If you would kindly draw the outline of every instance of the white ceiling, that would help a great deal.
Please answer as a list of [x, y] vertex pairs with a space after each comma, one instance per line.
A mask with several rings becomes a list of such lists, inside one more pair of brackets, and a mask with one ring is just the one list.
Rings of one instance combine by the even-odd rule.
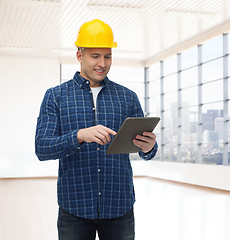
[[114, 50], [114, 64], [138, 65], [145, 66], [198, 43], [223, 32], [230, 31], [230, 0], [122, 0], [31, 0], [0, 0], [0, 56], [58, 58], [61, 63], [77, 63], [75, 56], [76, 50], [74, 43], [76, 40], [78, 30], [81, 24], [92, 19], [98, 18], [109, 24], [113, 29], [115, 40], [118, 44], [118, 48]]

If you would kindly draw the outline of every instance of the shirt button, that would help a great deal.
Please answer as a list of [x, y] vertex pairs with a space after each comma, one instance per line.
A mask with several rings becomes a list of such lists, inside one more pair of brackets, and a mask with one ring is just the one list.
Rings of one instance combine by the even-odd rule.
[[89, 81], [86, 81], [86, 84], [89, 84]]
[[89, 93], [92, 93], [92, 91], [89, 91]]
[[96, 110], [96, 108], [91, 108], [94, 110]]
[[99, 151], [100, 149], [98, 146], [97, 150]]
[[98, 196], [101, 196], [101, 192], [97, 193], [100, 195]]
[[99, 172], [102, 170], [98, 169], [98, 173]]

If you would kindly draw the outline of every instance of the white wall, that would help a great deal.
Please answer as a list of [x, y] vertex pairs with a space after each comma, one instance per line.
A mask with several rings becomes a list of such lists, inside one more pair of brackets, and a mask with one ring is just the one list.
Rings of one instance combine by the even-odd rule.
[[[59, 84], [60, 78], [60, 65], [58, 60], [52, 59], [11, 58], [9, 57], [0, 57], [0, 132], [0, 177], [21, 176], [30, 176], [37, 175], [37, 171], [45, 169], [44, 175], [49, 175], [49, 166], [57, 163], [53, 161], [43, 164], [40, 170], [41, 166], [34, 153], [34, 140], [37, 117], [38, 117], [40, 107], [45, 91], [52, 86]], [[45, 168], [43, 168], [44, 165], [49, 165]]]

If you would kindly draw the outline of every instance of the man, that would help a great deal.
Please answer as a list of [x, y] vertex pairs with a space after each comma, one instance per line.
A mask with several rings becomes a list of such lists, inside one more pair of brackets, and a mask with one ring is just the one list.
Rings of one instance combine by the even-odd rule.
[[[128, 154], [107, 155], [106, 150], [111, 140], [127, 117], [142, 117], [143, 113], [138, 98], [134, 92], [109, 80], [107, 76], [112, 62], [112, 53], [111, 48], [116, 47], [111, 28], [105, 23], [99, 20], [93, 20], [82, 25], [79, 31], [76, 46], [78, 47], [77, 58], [81, 66], [81, 70], [75, 74], [73, 79], [56, 87], [49, 89], [46, 93], [41, 106], [36, 132], [36, 154], [40, 160], [59, 159], [58, 192], [59, 215], [58, 220], [58, 232], [60, 240], [94, 240], [97, 232], [100, 240], [134, 240], [134, 223], [133, 206], [135, 199], [133, 186], [132, 171]], [[137, 146], [141, 148], [139, 154], [143, 159], [148, 160], [154, 157], [157, 151], [156, 135], [151, 132], [145, 132], [141, 135], [137, 135], [133, 142]]]

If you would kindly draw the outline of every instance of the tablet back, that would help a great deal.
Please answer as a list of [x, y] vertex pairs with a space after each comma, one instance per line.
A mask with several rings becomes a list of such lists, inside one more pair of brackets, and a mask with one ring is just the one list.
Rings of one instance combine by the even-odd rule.
[[140, 148], [136, 147], [133, 143], [133, 139], [137, 136], [135, 135], [140, 135], [144, 132], [152, 132], [160, 120], [160, 118], [158, 117], [130, 117], [125, 120], [116, 135], [105, 153], [110, 154], [132, 153], [134, 153], [140, 151]]

